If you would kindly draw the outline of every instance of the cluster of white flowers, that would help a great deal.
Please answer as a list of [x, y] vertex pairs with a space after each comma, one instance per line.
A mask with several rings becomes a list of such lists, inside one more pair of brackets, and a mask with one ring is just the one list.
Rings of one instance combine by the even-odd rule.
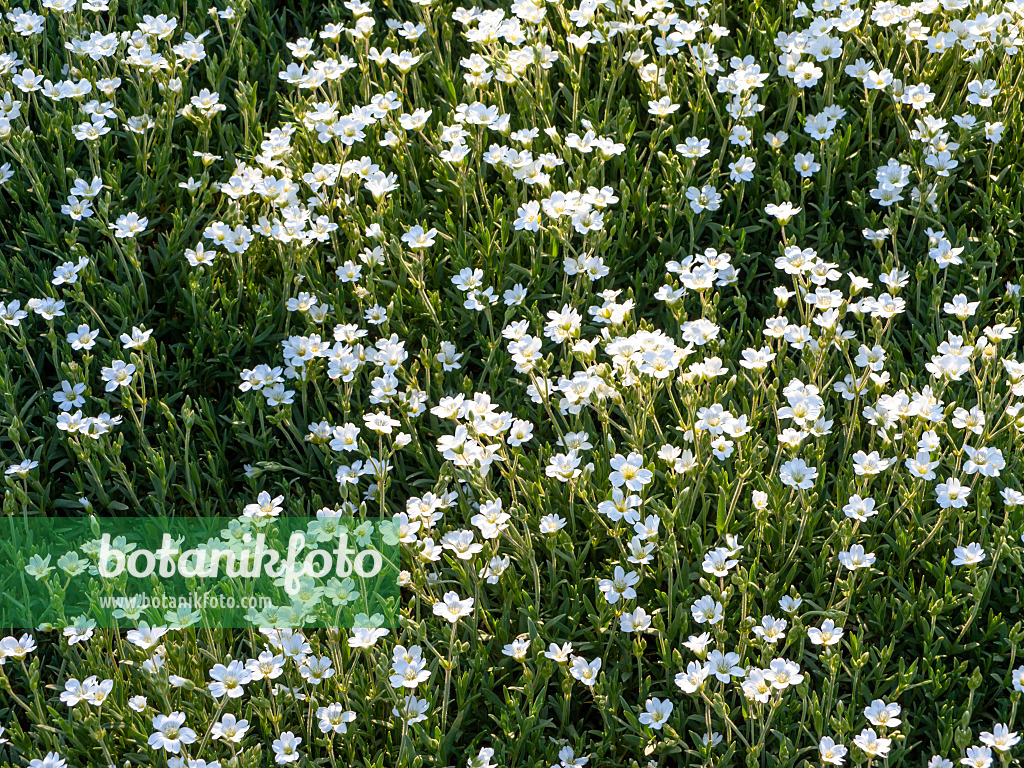
[[[305, 577], [291, 606], [267, 606], [246, 615], [258, 629], [236, 642], [200, 637], [201, 614], [186, 605], [156, 616], [133, 604], [118, 609], [139, 626], [107, 643], [93, 618], [77, 616], [58, 639], [70, 660], [55, 685], [69, 720], [53, 725], [111, 765], [141, 756], [179, 768], [235, 768], [264, 756], [278, 764], [355, 762], [356, 743], [394, 763], [447, 765], [456, 753], [471, 768], [545, 761], [554, 768], [583, 768], [589, 761], [657, 765], [708, 761], [723, 742], [755, 762], [772, 750], [784, 764], [909, 761], [929, 743], [929, 768], [990, 768], [1018, 745], [1015, 717], [1024, 677], [1007, 600], [1021, 565], [1020, 443], [1024, 421], [1013, 187], [1020, 174], [1014, 136], [1024, 7], [1016, 2], [814, 0], [756, 12], [710, 0], [632, 2], [515, 0], [506, 8], [442, 8], [433, 0], [386, 8], [355, 0], [316, 10], [333, 20], [284, 45], [269, 82], [247, 83], [252, 31], [274, 23], [246, 20], [259, 0], [208, 10], [207, 17], [112, 14], [106, 0], [42, 0], [40, 10], [5, 8], [0, 53], [0, 187], [18, 206], [46, 209], [16, 234], [18, 264], [0, 310], [11, 358], [42, 397], [45, 438], [27, 434], [34, 412], [5, 371], [5, 512], [48, 515], [57, 507], [171, 510], [170, 495], [204, 511], [205, 467], [219, 472], [216, 503], [239, 511], [227, 538], [290, 516], [308, 517], [314, 537], [375, 516], [394, 521], [401, 622], [359, 612], [347, 633], [294, 628], [321, 600], [346, 610], [360, 597], [353, 579]], [[50, 710], [33, 656], [39, 631], [0, 640], [8, 691], [30, 719]], [[174, 335], [188, 321], [211, 334], [195, 347], [238, 376], [220, 411], [197, 427], [194, 400], [216, 397], [211, 379], [184, 383], [202, 365]], [[42, 583], [97, 572], [90, 550], [82, 557], [30, 557], [24, 573]], [[111, 701], [148, 743], [109, 740]], [[28, 768], [68, 768], [60, 752], [39, 749]], [[986, 660], [969, 682], [948, 659]], [[150, 166], [183, 154], [178, 173]], [[942, 723], [936, 733], [911, 732], [916, 721]]]

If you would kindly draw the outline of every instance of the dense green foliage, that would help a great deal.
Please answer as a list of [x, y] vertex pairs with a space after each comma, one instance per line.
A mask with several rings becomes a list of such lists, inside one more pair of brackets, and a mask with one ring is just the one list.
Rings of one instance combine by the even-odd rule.
[[[170, 631], [156, 650], [111, 632], [38, 631], [24, 664], [11, 652], [0, 670], [7, 761], [18, 766], [54, 751], [69, 764], [159, 765], [174, 754], [148, 745], [155, 715], [182, 712], [198, 737], [186, 756], [231, 767], [271, 764], [283, 732], [301, 737], [299, 765], [449, 766], [480, 756], [476, 766], [557, 766], [565, 743], [592, 765], [821, 765], [831, 738], [851, 763], [986, 765], [995, 723], [1014, 729], [1021, 690], [1021, 443], [1024, 370], [1018, 361], [1019, 258], [1024, 10], [1013, 3], [737, 3], [518, 3], [473, 13], [449, 3], [245, 2], [229, 11], [169, 2], [49, 3], [2, 10], [0, 58], [0, 379], [6, 515], [240, 515], [266, 491], [290, 515], [404, 516], [403, 625], [367, 648], [352, 647], [348, 633], [307, 632], [314, 656], [330, 658], [337, 673], [316, 686], [289, 660], [280, 679], [248, 681], [240, 699], [210, 692], [211, 668], [260, 656], [268, 639], [257, 632]], [[403, 690], [389, 682], [394, 646], [421, 646], [429, 678]], [[715, 652], [736, 654], [735, 671], [689, 692], [677, 677]], [[113, 680], [103, 706], [61, 703], [67, 680]], [[345, 733], [323, 734], [316, 710], [335, 702], [356, 715]], [[209, 732], [225, 712], [251, 722], [238, 744]], [[475, 603], [452, 623], [432, 609], [448, 591]], [[885, 727], [864, 712], [876, 700], [898, 704], [900, 724]], [[798, 665], [802, 682], [771, 686], [776, 660]], [[424, 719], [401, 717], [396, 708], [408, 694], [428, 702]], [[639, 575], [633, 596], [615, 594], [616, 567]], [[645, 716], [652, 698], [674, 703], [664, 725]], [[826, 620], [844, 631], [835, 645], [813, 641]], [[720, 602], [722, 618], [705, 623], [696, 603]], [[742, 686], [769, 670], [766, 700]], [[25, 11], [46, 16], [42, 32], [26, 31]], [[473, 549], [460, 551], [455, 531], [472, 531]], [[596, 684], [580, 668], [600, 658]], [[951, 502], [951, 479], [971, 489]], [[573, 658], [544, 653], [571, 642]], [[99, 335], [83, 348], [81, 324]], [[118, 359], [135, 370], [117, 380]]]

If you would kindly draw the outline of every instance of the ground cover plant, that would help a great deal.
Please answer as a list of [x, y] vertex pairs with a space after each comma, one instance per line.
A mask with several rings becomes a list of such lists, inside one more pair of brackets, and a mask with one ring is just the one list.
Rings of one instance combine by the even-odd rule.
[[[249, 631], [191, 626], [188, 614], [151, 618], [134, 631], [102, 630], [83, 615], [67, 626], [22, 628], [0, 641], [3, 764], [41, 768], [106, 766], [584, 766], [1007, 765], [1018, 761], [1021, 695], [1024, 373], [1019, 347], [1023, 5], [998, 2], [520, 1], [468, 7], [447, 0], [202, 4], [156, 0], [1, 0], [0, 42], [0, 415], [6, 516], [237, 517], [242, 525], [279, 517], [393, 519], [402, 546], [400, 624], [292, 631], [269, 612]], [[7, 552], [9, 577], [62, 583], [95, 563]], [[339, 584], [309, 586], [344, 602]]]

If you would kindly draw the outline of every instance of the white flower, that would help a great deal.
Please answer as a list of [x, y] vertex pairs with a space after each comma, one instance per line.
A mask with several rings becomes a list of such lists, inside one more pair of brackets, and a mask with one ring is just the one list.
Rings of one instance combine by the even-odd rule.
[[1009, 730], [1009, 726], [1002, 724], [996, 724], [993, 728], [992, 732], [984, 731], [980, 733], [979, 737], [982, 743], [1002, 753], [1008, 752], [1013, 747], [1017, 745], [1021, 740], [1017, 733]]
[[826, 736], [821, 738], [819, 745], [819, 754], [822, 762], [834, 765], [842, 765], [845, 761], [845, 756], [848, 751], [846, 747], [841, 744], [837, 744], [832, 738]]
[[148, 219], [145, 217], [141, 217], [136, 213], [132, 212], [121, 216], [113, 223], [108, 226], [114, 231], [114, 236], [120, 239], [132, 239], [143, 232], [148, 225]]
[[284, 764], [297, 761], [300, 756], [298, 748], [302, 742], [302, 738], [296, 736], [290, 731], [286, 731], [281, 734], [279, 738], [273, 741], [272, 746], [275, 756], [275, 762], [278, 764]]
[[706, 666], [709, 674], [715, 676], [719, 681], [727, 683], [734, 677], [742, 677], [746, 674], [744, 668], [739, 666], [740, 656], [734, 652], [724, 653], [718, 650], [714, 650], [709, 655], [707, 659]]
[[710, 596], [703, 596], [691, 605], [691, 613], [695, 621], [699, 624], [709, 623], [712, 625], [719, 623], [724, 619], [724, 610], [722, 604], [714, 599]]
[[645, 704], [646, 712], [642, 713], [638, 719], [641, 724], [646, 725], [654, 730], [661, 730], [664, 725], [673, 712], [674, 706], [670, 700], [666, 699], [662, 700], [657, 698], [647, 699]]
[[643, 467], [643, 457], [636, 453], [630, 453], [628, 457], [624, 457], [620, 454], [616, 454], [611, 460], [610, 464], [613, 471], [609, 476], [609, 481], [615, 489], [624, 486], [632, 491], [641, 491], [653, 478], [653, 473]]
[[222, 664], [216, 664], [209, 674], [213, 681], [209, 686], [210, 694], [215, 697], [227, 696], [229, 698], [240, 698], [244, 693], [244, 685], [251, 681], [252, 675], [239, 661], [235, 660], [226, 665]]
[[880, 699], [875, 699], [864, 710], [864, 716], [872, 725], [889, 729], [894, 728], [900, 725], [902, 721], [899, 717], [902, 711], [900, 706], [895, 703], [887, 703]]
[[349, 710], [345, 710], [343, 706], [339, 703], [333, 703], [328, 706], [318, 708], [316, 714], [319, 721], [318, 726], [321, 732], [327, 734], [333, 733], [342, 734], [347, 733], [347, 724], [353, 722], [356, 718], [356, 712]]
[[411, 249], [424, 249], [429, 247], [434, 244], [437, 233], [436, 229], [432, 229], [425, 231], [421, 225], [415, 225], [402, 235], [402, 241], [408, 245]]
[[105, 388], [107, 392], [112, 392], [121, 387], [127, 387], [131, 386], [136, 369], [136, 365], [120, 360], [113, 360], [110, 367], [103, 367], [101, 370], [101, 378], [107, 383]]
[[570, 674], [577, 680], [591, 688], [595, 684], [602, 665], [602, 661], [599, 657], [588, 663], [583, 657], [573, 656], [570, 668]]
[[986, 746], [972, 746], [967, 748], [965, 757], [960, 760], [960, 763], [971, 768], [989, 768], [992, 764], [992, 749]]
[[150, 736], [148, 742], [150, 746], [156, 749], [162, 749], [175, 754], [180, 753], [182, 745], [187, 745], [193, 743], [198, 738], [194, 730], [184, 726], [185, 716], [184, 712], [176, 711], [168, 715], [158, 714], [152, 720], [154, 731]]
[[798, 489], [808, 489], [812, 487], [818, 475], [817, 468], [808, 466], [803, 459], [793, 459], [784, 463], [780, 468], [780, 480], [786, 485]]
[[615, 604], [621, 599], [630, 600], [636, 598], [636, 592], [634, 588], [639, 581], [639, 574], [632, 572], [627, 573], [621, 566], [615, 566], [612, 579], [601, 579], [598, 584], [600, 590], [609, 604]]
[[978, 543], [970, 543], [966, 547], [960, 546], [954, 548], [954, 553], [955, 557], [952, 561], [952, 565], [957, 566], [971, 566], [976, 565], [984, 561], [987, 557], [986, 553]]
[[708, 665], [695, 661], [691, 661], [688, 665], [686, 671], [678, 673], [675, 677], [675, 682], [678, 687], [686, 693], [694, 693], [703, 685], [710, 673]]
[[866, 553], [862, 545], [856, 544], [851, 546], [849, 550], [840, 552], [838, 555], [840, 561], [848, 570], [855, 570], [870, 567], [875, 561], [875, 555], [870, 553]]
[[152, 334], [153, 330], [144, 330], [133, 326], [131, 335], [127, 334], [121, 334], [120, 339], [125, 349], [139, 349], [143, 347], [150, 338]]
[[773, 216], [778, 220], [780, 224], [784, 225], [788, 224], [792, 217], [801, 212], [802, 207], [795, 207], [789, 202], [784, 202], [778, 205], [769, 203], [765, 206], [765, 211], [768, 215]]
[[453, 624], [461, 617], [469, 615], [472, 611], [474, 603], [474, 599], [470, 597], [461, 600], [456, 592], [451, 591], [444, 594], [442, 601], [433, 604], [433, 614], [444, 618]]
[[808, 637], [814, 645], [822, 645], [829, 646], [837, 644], [841, 639], [844, 633], [844, 629], [836, 627], [833, 620], [829, 619], [823, 622], [820, 628], [812, 627], [807, 630]]

